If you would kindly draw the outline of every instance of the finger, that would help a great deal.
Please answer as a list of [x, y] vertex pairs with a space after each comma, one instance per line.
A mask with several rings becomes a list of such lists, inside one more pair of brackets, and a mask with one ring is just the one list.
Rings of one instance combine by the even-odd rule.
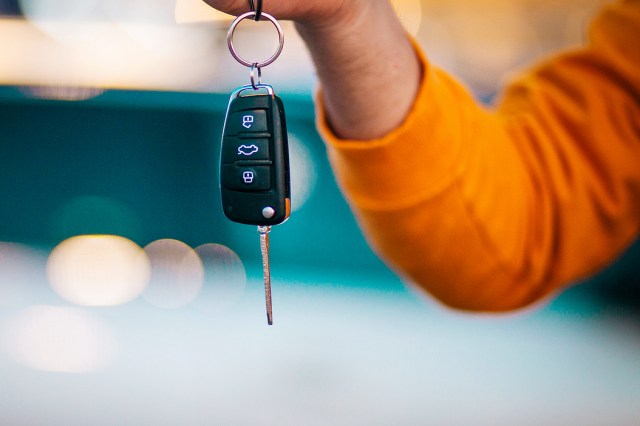
[[250, 4], [249, 0], [204, 0], [206, 3], [216, 9], [228, 14], [237, 15], [250, 11]]

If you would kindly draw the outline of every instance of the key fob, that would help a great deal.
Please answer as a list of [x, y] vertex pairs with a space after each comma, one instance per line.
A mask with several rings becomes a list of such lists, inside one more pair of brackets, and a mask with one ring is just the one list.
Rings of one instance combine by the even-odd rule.
[[220, 187], [223, 211], [226, 217], [235, 222], [246, 224], [265, 226], [280, 224], [288, 218], [291, 211], [288, 142], [284, 110], [282, 102], [269, 85], [260, 84], [255, 87], [251, 85], [241, 87], [232, 93], [225, 118], [220, 155]]

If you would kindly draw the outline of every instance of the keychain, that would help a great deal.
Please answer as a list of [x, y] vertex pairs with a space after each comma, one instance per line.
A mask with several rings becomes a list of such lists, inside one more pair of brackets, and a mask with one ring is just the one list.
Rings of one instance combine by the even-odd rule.
[[[231, 95], [224, 122], [220, 161], [220, 186], [223, 210], [226, 217], [235, 222], [258, 226], [263, 267], [267, 317], [268, 325], [273, 324], [271, 293], [269, 254], [269, 233], [272, 226], [284, 222], [290, 215], [291, 207], [288, 142], [283, 104], [270, 85], [262, 83], [261, 69], [275, 61], [282, 51], [284, 40], [282, 28], [274, 17], [262, 12], [262, 0], [250, 1], [251, 11], [237, 17], [230, 26], [227, 35], [227, 43], [232, 56], [240, 63], [250, 69], [250, 84], [237, 88]], [[240, 22], [251, 17], [256, 21], [265, 18], [271, 22], [277, 30], [279, 42], [276, 52], [264, 62], [248, 62], [239, 56], [233, 44], [234, 31]]]

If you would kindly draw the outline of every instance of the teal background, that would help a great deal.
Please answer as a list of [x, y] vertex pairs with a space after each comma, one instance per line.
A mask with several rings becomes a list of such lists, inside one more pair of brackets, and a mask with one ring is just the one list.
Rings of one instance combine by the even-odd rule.
[[[161, 238], [177, 238], [193, 247], [212, 242], [227, 245], [249, 262], [259, 262], [258, 236], [254, 227], [232, 223], [223, 216], [219, 200], [218, 169], [220, 138], [228, 96], [217, 94], [109, 91], [93, 99], [75, 102], [32, 99], [17, 89], [4, 87], [0, 91], [0, 194], [0, 240], [52, 247], [70, 236], [81, 234], [117, 234], [131, 239], [142, 246]], [[317, 180], [311, 198], [285, 223], [272, 231], [272, 263], [310, 264], [333, 268], [373, 268], [381, 272], [387, 270], [369, 249], [337, 187], [326, 158], [325, 149], [315, 130], [312, 101], [307, 96], [283, 94], [289, 130], [299, 138], [314, 157]], [[78, 197], [85, 197], [85, 202], [74, 207], [65, 204]]]

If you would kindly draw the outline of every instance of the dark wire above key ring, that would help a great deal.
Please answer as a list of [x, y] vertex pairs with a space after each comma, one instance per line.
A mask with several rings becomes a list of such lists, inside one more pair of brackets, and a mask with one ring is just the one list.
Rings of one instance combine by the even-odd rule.
[[256, 13], [255, 14], [254, 20], [258, 22], [261, 18], [262, 10], [262, 0], [257, 0], [255, 3], [254, 0], [249, 0], [250, 4], [250, 10]]
[[272, 16], [266, 13], [261, 13], [261, 17], [264, 17], [272, 23], [278, 32], [279, 43], [276, 52], [270, 57], [262, 62], [253, 62], [247, 61], [241, 57], [240, 57], [233, 44], [233, 37], [238, 24], [245, 19], [256, 16], [258, 12], [251, 11], [238, 16], [232, 23], [227, 34], [227, 42], [231, 55], [241, 64], [247, 67], [254, 67], [259, 69], [273, 63], [278, 57], [282, 51], [284, 46], [284, 34], [282, 28], [276, 19]]

